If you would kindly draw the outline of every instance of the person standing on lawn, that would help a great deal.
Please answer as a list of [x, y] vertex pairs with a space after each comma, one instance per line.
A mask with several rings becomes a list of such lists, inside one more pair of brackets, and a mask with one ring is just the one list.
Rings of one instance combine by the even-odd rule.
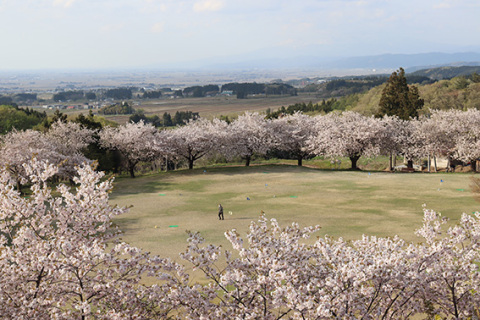
[[221, 204], [219, 204], [218, 207], [219, 209], [218, 214], [219, 220], [224, 220], [224, 217], [223, 208]]

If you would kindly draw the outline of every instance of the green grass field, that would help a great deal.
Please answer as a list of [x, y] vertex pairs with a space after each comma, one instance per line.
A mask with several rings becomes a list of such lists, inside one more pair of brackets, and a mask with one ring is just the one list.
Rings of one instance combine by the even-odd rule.
[[[295, 221], [304, 226], [319, 224], [322, 228], [319, 236], [328, 235], [350, 239], [357, 239], [363, 234], [383, 236], [398, 235], [410, 241], [420, 241], [413, 233], [422, 223], [422, 205], [440, 212], [451, 219], [452, 223], [457, 222], [462, 212], [470, 213], [480, 209], [480, 204], [475, 202], [469, 189], [471, 174], [386, 173], [382, 172], [321, 170], [302, 167], [279, 165], [264, 165], [251, 167], [223, 167], [179, 171], [146, 175], [132, 179], [125, 177], [117, 178], [110, 202], [123, 206], [133, 205], [129, 212], [115, 219], [115, 223], [124, 231], [123, 240], [160, 256], [176, 258], [186, 245], [186, 230], [200, 231], [208, 243], [220, 244], [229, 249], [229, 245], [223, 235], [225, 231], [235, 228], [244, 236], [251, 220], [257, 220], [263, 210], [268, 218], [276, 218], [283, 227]], [[222, 203], [225, 213], [225, 221], [219, 221], [217, 215], [217, 203]]]

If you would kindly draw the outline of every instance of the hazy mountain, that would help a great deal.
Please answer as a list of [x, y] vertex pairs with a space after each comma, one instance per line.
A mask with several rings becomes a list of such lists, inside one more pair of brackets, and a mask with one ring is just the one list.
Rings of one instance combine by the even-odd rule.
[[400, 67], [409, 68], [417, 66], [432, 66], [458, 64], [463, 64], [475, 62], [480, 63], [480, 53], [469, 52], [461, 53], [439, 53], [403, 54], [386, 54], [373, 56], [357, 57], [347, 58], [332, 62], [331, 66], [337, 68], [344, 68], [348, 69], [353, 68], [371, 68], [373, 69], [396, 68]]
[[[469, 72], [469, 68], [473, 71], [467, 74], [470, 74], [476, 71], [480, 66], [480, 62], [476, 61], [477, 62], [471, 62], [459, 61], [461, 62], [446, 63], [438, 65], [418, 66], [407, 68], [404, 70], [408, 73], [412, 73], [428, 69], [428, 70], [432, 69], [455, 68], [466, 67], [465, 72]], [[460, 75], [466, 75], [464, 74], [457, 74]]]
[[449, 66], [441, 67], [426, 69], [419, 70], [408, 74], [410, 75], [419, 76], [423, 76], [438, 80], [445, 79], [450, 79], [459, 76], [466, 76], [470, 75], [475, 72], [480, 74], [480, 64], [476, 66], [458, 66], [460, 67], [453, 66]]
[[186, 69], [191, 68], [209, 70], [270, 69], [306, 69], [331, 70], [351, 70], [355, 69], [374, 70], [390, 70], [402, 67], [406, 69], [411, 68], [410, 71], [436, 66], [453, 65], [476, 65], [480, 64], [480, 53], [472, 52], [450, 53], [434, 52], [430, 53], [408, 54], [387, 54], [353, 57], [344, 57], [340, 58], [315, 56], [312, 51], [303, 51], [304, 55], [290, 56], [299, 52], [277, 52], [273, 51], [226, 57], [220, 57], [213, 59], [193, 61], [186, 63], [175, 65], [170, 65], [169, 67], [180, 67]]

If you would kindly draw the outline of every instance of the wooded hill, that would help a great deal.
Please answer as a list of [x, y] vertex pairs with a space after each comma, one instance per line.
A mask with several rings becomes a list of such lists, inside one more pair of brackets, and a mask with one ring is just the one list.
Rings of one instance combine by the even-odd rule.
[[[304, 79], [304, 83], [308, 83], [297, 91], [301, 92], [315, 92], [318, 97], [324, 99], [334, 98], [344, 96], [360, 93], [364, 93], [369, 90], [385, 83], [388, 79], [390, 75], [379, 75], [377, 76], [370, 76], [338, 77], [323, 79], [316, 78], [312, 79]], [[423, 84], [432, 83], [436, 81], [426, 76], [410, 74], [406, 76], [408, 84]]]
[[[480, 108], [480, 75], [473, 73], [474, 74], [456, 76], [450, 79], [437, 81], [433, 83], [421, 84], [417, 84], [421, 98], [424, 99], [424, 106], [419, 114], [425, 114], [431, 109], [447, 110], [452, 109], [465, 110], [471, 108]], [[377, 111], [382, 93], [385, 83], [375, 87], [366, 92], [346, 96], [338, 99], [336, 109], [356, 111], [366, 115], [374, 115]], [[449, 70], [450, 74], [454, 74], [465, 71], [464, 67], [460, 67], [455, 70]], [[424, 73], [428, 73], [427, 69]]]
[[419, 70], [408, 74], [408, 76], [414, 76], [425, 77], [436, 80], [451, 79], [455, 77], [462, 76], [469, 76], [475, 73], [480, 74], [480, 66], [462, 66], [458, 67], [447, 66], [443, 67]]

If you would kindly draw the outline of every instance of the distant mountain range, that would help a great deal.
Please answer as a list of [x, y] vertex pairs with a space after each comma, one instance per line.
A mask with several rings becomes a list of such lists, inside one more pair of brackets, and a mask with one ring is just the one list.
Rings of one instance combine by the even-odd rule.
[[480, 74], [480, 65], [475, 66], [458, 66], [460, 67], [452, 66], [448, 66], [425, 69], [420, 70], [407, 74], [413, 76], [421, 76], [436, 80], [449, 79], [459, 76], [468, 76], [474, 73]]
[[480, 65], [480, 53], [468, 52], [464, 53], [431, 53], [409, 54], [386, 54], [373, 56], [357, 57], [348, 58], [339, 60], [330, 64], [333, 68], [348, 69], [356, 68], [371, 69], [385, 69], [402, 67], [413, 72], [412, 68], [420, 69], [424, 69], [428, 67], [444, 65], [454, 66], [465, 65]]
[[189, 69], [193, 68], [196, 69], [217, 71], [220, 70], [249, 70], [258, 69], [269, 70], [302, 69], [325, 70], [351, 70], [377, 72], [388, 72], [402, 67], [407, 71], [411, 72], [422, 69], [441, 66], [458, 66], [463, 65], [476, 66], [480, 66], [480, 53], [474, 52], [446, 53], [439, 52], [412, 54], [386, 54], [366, 56], [339, 58], [315, 57], [309, 50], [309, 55], [302, 56], [278, 57], [266, 58], [263, 54], [261, 58], [256, 58], [254, 54], [242, 56], [223, 57], [213, 60], [206, 60], [198, 61], [182, 64], [182, 68]]

